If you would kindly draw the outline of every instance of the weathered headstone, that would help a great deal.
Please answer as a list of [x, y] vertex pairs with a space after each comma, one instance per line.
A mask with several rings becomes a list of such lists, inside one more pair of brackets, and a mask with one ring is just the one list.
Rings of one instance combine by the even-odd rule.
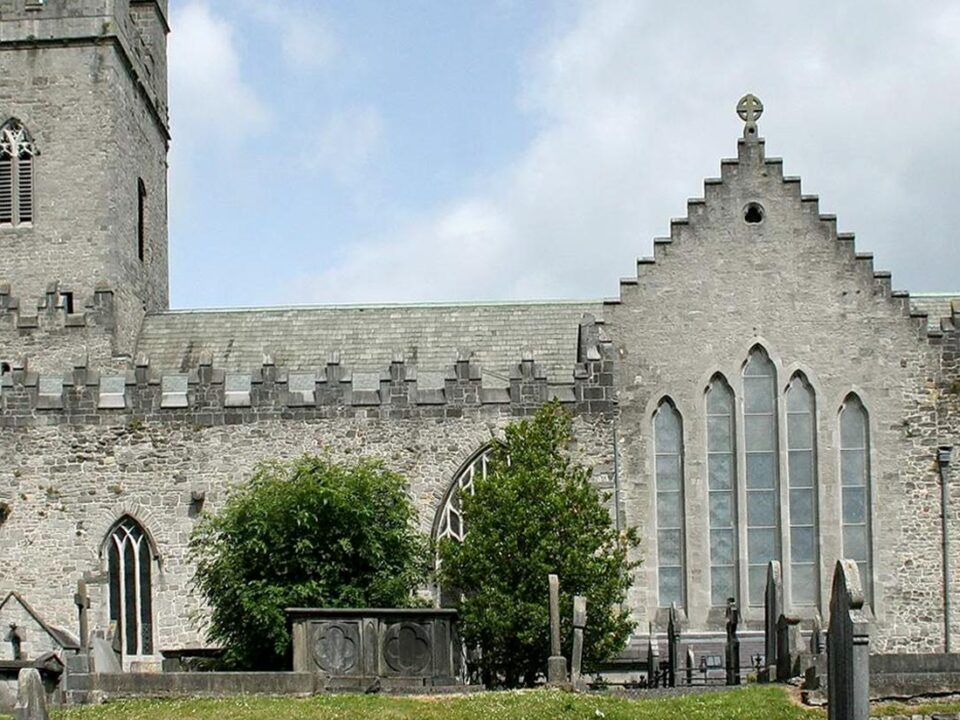
[[670, 687], [676, 687], [676, 677], [679, 666], [680, 624], [679, 614], [675, 603], [670, 607], [667, 633], [668, 637], [668, 661], [667, 684]]
[[740, 614], [735, 598], [729, 598], [727, 602], [726, 617], [726, 637], [725, 654], [726, 684], [731, 686], [741, 684], [740, 665], [740, 642], [737, 634], [740, 620]]
[[49, 716], [47, 710], [45, 689], [38, 670], [34, 668], [24, 668], [19, 671], [18, 680], [17, 702], [14, 711], [14, 720], [48, 720]]
[[688, 646], [686, 654], [686, 686], [693, 686], [693, 677], [695, 658], [693, 649]]
[[550, 621], [551, 655], [548, 660], [548, 682], [555, 685], [565, 683], [567, 671], [566, 660], [561, 653], [560, 629], [559, 594], [559, 577], [552, 573], [548, 578], [549, 588], [549, 611]]
[[573, 640], [571, 664], [571, 682], [575, 688], [581, 679], [584, 634], [584, 630], [586, 623], [586, 597], [578, 595], [574, 597], [573, 604]]
[[834, 574], [830, 604], [830, 620], [827, 640], [828, 690], [828, 720], [866, 720], [869, 716], [869, 612], [866, 604], [858, 568], [854, 561], [844, 559], [837, 562]]
[[777, 624], [777, 645], [776, 668], [776, 678], [778, 682], [784, 682], [799, 675], [801, 671], [798, 663], [799, 657], [799, 648], [801, 639], [800, 632], [800, 618], [781, 614]]
[[654, 633], [653, 624], [649, 623], [648, 653], [647, 670], [648, 686], [652, 688], [658, 686], [659, 674], [659, 647]]
[[77, 592], [74, 598], [74, 602], [78, 610], [79, 620], [79, 629], [80, 649], [82, 653], [87, 653], [90, 645], [88, 612], [91, 606], [91, 602], [88, 593], [87, 584], [85, 580], [81, 579], [78, 583]]
[[778, 561], [771, 561], [768, 565], [764, 600], [765, 612], [764, 618], [765, 644], [765, 654], [763, 666], [758, 679], [762, 682], [771, 682], [776, 675], [777, 649], [777, 624], [783, 611], [783, 589], [781, 565]]

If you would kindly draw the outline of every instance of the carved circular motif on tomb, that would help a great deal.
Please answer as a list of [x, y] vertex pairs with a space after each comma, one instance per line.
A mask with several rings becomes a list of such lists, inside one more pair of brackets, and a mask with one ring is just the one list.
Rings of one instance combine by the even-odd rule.
[[431, 658], [430, 636], [424, 627], [415, 623], [399, 623], [391, 626], [384, 637], [384, 656], [389, 667], [396, 672], [405, 675], [418, 675], [427, 668]]
[[358, 651], [357, 632], [355, 627], [331, 624], [322, 627], [317, 633], [314, 651], [314, 659], [320, 669], [333, 675], [342, 675], [347, 674], [357, 666]]

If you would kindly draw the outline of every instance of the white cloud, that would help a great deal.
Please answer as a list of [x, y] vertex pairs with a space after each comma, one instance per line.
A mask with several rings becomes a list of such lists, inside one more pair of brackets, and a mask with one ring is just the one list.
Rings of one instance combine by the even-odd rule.
[[175, 133], [194, 142], [216, 140], [234, 141], [264, 129], [271, 119], [267, 106], [242, 78], [240, 55], [232, 27], [227, 21], [213, 13], [204, 0], [193, 0], [175, 11], [172, 21], [177, 30], [170, 37], [169, 60], [172, 115]]
[[302, 71], [322, 70], [328, 68], [338, 55], [340, 49], [338, 41], [326, 18], [314, 8], [299, 2], [264, 3], [259, 0], [244, 0], [244, 8], [261, 21], [268, 23], [279, 32], [280, 44], [284, 59], [291, 68]]
[[314, 132], [304, 161], [310, 170], [331, 173], [340, 183], [353, 184], [360, 180], [362, 175], [376, 155], [382, 144], [383, 136], [383, 123], [380, 113], [373, 106], [361, 106], [344, 109], [333, 114]]

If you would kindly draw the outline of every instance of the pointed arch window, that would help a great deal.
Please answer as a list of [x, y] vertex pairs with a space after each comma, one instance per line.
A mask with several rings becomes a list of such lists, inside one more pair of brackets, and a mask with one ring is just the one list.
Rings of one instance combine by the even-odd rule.
[[803, 374], [796, 374], [786, 390], [790, 540], [791, 586], [791, 599], [795, 606], [817, 606], [819, 592], [818, 515], [817, 496], [815, 394]]
[[867, 410], [856, 395], [851, 395], [844, 401], [840, 415], [840, 467], [842, 495], [843, 557], [856, 561], [866, 597], [869, 601], [872, 595], [871, 570], [870, 484], [871, 476], [869, 453], [869, 426]]
[[493, 449], [488, 447], [476, 454], [459, 472], [440, 510], [436, 527], [436, 539], [449, 538], [461, 543], [466, 535], [462, 506], [462, 499], [464, 495], [473, 495], [474, 489], [474, 483], [477, 478], [486, 478], [490, 456]]
[[660, 403], [654, 418], [656, 505], [658, 551], [659, 607], [683, 606], [685, 595], [684, 563], [685, 553], [684, 529], [683, 456], [682, 423], [680, 414], [670, 400], [665, 400]]
[[711, 381], [706, 393], [707, 437], [707, 459], [710, 535], [711, 605], [720, 607], [726, 605], [727, 599], [738, 595], [738, 556], [737, 527], [735, 430], [734, 421], [734, 393], [724, 379], [718, 376]]
[[106, 539], [106, 546], [109, 583], [109, 616], [112, 623], [116, 622], [117, 632], [122, 641], [122, 654], [133, 657], [151, 655], [154, 651], [152, 589], [153, 552], [143, 527], [133, 518], [126, 516], [119, 521]]
[[780, 522], [776, 369], [763, 348], [756, 347], [751, 353], [743, 371], [744, 395], [744, 435], [747, 529], [748, 599], [750, 605], [758, 606], [763, 604], [767, 565], [771, 560], [780, 560]]
[[18, 120], [10, 119], [0, 129], [0, 226], [18, 226], [32, 223], [34, 218], [34, 158], [36, 154], [35, 146], [28, 132]]

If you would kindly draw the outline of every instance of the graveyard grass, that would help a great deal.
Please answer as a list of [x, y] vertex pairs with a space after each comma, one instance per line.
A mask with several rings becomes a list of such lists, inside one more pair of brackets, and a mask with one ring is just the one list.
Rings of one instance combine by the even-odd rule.
[[631, 700], [608, 696], [586, 695], [547, 690], [480, 693], [456, 697], [419, 698], [352, 695], [324, 696], [301, 700], [251, 697], [214, 700], [134, 701], [52, 713], [53, 720], [170, 720], [184, 718], [227, 720], [453, 720], [581, 720], [654, 720], [806, 720], [825, 717], [823, 711], [800, 708], [782, 688], [753, 686], [744, 689], [667, 698]]

